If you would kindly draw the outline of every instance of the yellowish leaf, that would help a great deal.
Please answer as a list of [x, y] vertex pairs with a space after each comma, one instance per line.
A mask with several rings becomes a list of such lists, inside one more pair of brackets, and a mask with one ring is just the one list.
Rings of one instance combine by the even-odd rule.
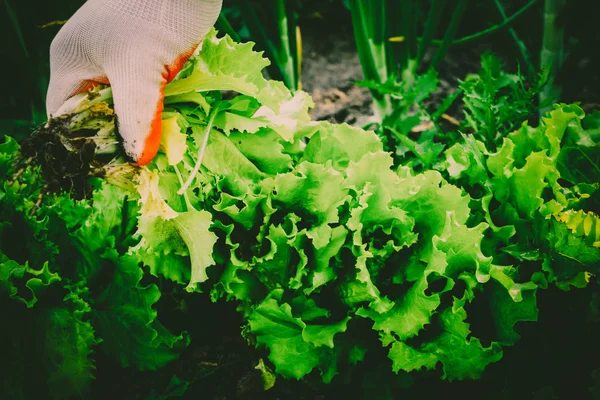
[[187, 149], [186, 141], [187, 135], [181, 132], [181, 129], [177, 121], [177, 117], [172, 117], [162, 121], [162, 129], [161, 146], [166, 154], [169, 165], [175, 165], [182, 161]]

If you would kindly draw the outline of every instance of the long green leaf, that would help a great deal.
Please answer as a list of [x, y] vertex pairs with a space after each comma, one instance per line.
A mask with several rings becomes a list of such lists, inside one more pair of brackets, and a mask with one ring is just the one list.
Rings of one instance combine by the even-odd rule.
[[446, 31], [445, 36], [432, 61], [432, 66], [436, 66], [445, 56], [449, 47], [452, 43], [457, 31], [463, 16], [465, 10], [468, 4], [468, 0], [459, 0], [458, 4], [454, 11], [449, 25]]
[[448, 0], [433, 0], [433, 1], [425, 26], [425, 30], [422, 38], [419, 45], [418, 49], [417, 60], [418, 65], [423, 59], [428, 49], [432, 42], [433, 38], [441, 20], [447, 1]]
[[[535, 69], [530, 53], [525, 44], [519, 37], [515, 29], [511, 27], [508, 27], [509, 32], [521, 54], [521, 56], [527, 67], [528, 72], [530, 76], [533, 76]], [[494, 0], [497, 8], [504, 22], [508, 19], [507, 15], [503, 6], [500, 0]]]
[[559, 16], [565, 4], [565, 0], [545, 0], [544, 17], [544, 21], [543, 44], [540, 56], [540, 67], [549, 69], [548, 73], [551, 82], [540, 92], [539, 100], [541, 105], [547, 105], [539, 112], [542, 115], [551, 108], [550, 103], [557, 101], [560, 96], [560, 88], [555, 81], [564, 59], [564, 28], [558, 21]]
[[[456, 39], [452, 41], [452, 45], [462, 44], [470, 42], [476, 40], [510, 26], [522, 15], [536, 4], [540, 0], [531, 0], [512, 15], [506, 18], [500, 23], [494, 25], [481, 31]], [[440, 45], [444, 43], [445, 39], [443, 40], [433, 40], [432, 44]]]
[[[366, 80], [372, 80], [378, 83], [382, 83], [388, 80], [388, 64], [386, 51], [385, 24], [385, 0], [351, 0], [350, 5], [354, 31], [358, 54]], [[391, 101], [388, 95], [381, 95], [375, 91], [371, 91], [375, 101], [375, 113], [380, 117], [388, 114], [391, 110]]]
[[[297, 91], [299, 83], [299, 51], [297, 44], [296, 26], [293, 6], [284, 0], [270, 0], [267, 4], [267, 14], [271, 13], [275, 20], [275, 33], [265, 28], [269, 24], [273, 25], [271, 21], [262, 19], [257, 11], [257, 3], [244, 0], [238, 0], [237, 4], [241, 11], [244, 20], [253, 40], [263, 49], [267, 52], [268, 58], [274, 62], [274, 68], [269, 69], [270, 75], [275, 79], [283, 80], [287, 87]], [[261, 4], [262, 8], [266, 4]]]

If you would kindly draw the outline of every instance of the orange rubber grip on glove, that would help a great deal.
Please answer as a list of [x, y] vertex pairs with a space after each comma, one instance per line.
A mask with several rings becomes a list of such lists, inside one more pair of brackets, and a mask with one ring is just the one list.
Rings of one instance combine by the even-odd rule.
[[185, 63], [192, 55], [198, 45], [194, 45], [192, 49], [181, 55], [169, 66], [165, 66], [166, 72], [162, 74], [165, 81], [161, 84], [159, 100], [156, 109], [151, 125], [151, 130], [146, 139], [143, 150], [137, 162], [138, 165], [145, 165], [149, 163], [153, 160], [157, 153], [160, 145], [162, 133], [162, 112], [164, 108], [163, 99], [164, 101], [164, 91], [166, 84], [172, 81], [177, 75]]

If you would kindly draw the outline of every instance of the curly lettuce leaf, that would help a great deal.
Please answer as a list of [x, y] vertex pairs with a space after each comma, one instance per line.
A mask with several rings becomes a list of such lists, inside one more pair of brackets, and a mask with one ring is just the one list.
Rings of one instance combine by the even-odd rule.
[[319, 349], [325, 347], [333, 348], [335, 335], [346, 331], [348, 318], [339, 322], [322, 325], [308, 324], [301, 319], [294, 316], [290, 304], [282, 303], [277, 299], [282, 294], [274, 292], [257, 307], [249, 317], [250, 328], [257, 339], [257, 344], [265, 346], [269, 349], [269, 359], [276, 365], [276, 372], [288, 378], [300, 379], [318, 367], [324, 369], [323, 365], [327, 363], [328, 353]]
[[[29, 262], [22, 265], [15, 261], [10, 259], [2, 253], [0, 253], [0, 289], [10, 297], [18, 300], [24, 303], [27, 308], [32, 308], [39, 301], [39, 297], [45, 290], [48, 286], [61, 281], [59, 274], [51, 271], [47, 262], [38, 270], [29, 266]], [[23, 286], [19, 285], [20, 282], [24, 282]]]
[[130, 256], [119, 257], [108, 249], [105, 259], [112, 263], [113, 269], [110, 283], [95, 299], [95, 307], [91, 314], [99, 336], [103, 339], [99, 346], [102, 351], [115, 357], [124, 367], [131, 366], [141, 370], [155, 370], [178, 358], [179, 351], [189, 343], [189, 339], [185, 333], [174, 335], [165, 328], [157, 318], [157, 312], [153, 307], [162, 295], [159, 289], [155, 284], [145, 286], [141, 284], [143, 272], [136, 257]]

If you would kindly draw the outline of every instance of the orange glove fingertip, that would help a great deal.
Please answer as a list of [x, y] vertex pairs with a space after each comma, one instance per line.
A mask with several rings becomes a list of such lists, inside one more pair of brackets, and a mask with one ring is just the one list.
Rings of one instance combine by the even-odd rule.
[[166, 84], [164, 82], [160, 90], [160, 95], [156, 110], [152, 120], [150, 132], [149, 133], [145, 140], [144, 147], [140, 156], [135, 165], [143, 166], [149, 164], [154, 158], [158, 152], [160, 145], [162, 133], [162, 113], [164, 109], [164, 88]]

